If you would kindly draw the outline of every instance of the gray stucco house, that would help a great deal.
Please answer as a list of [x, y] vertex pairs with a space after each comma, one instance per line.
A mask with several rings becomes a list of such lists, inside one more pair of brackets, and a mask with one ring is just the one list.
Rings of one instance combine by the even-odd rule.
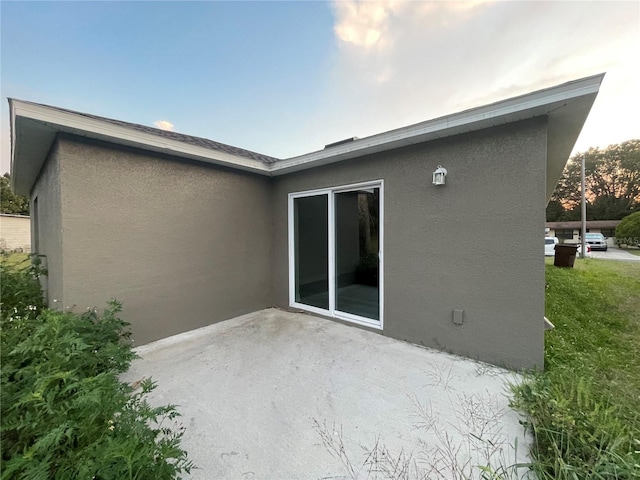
[[[32, 250], [46, 256], [49, 273], [46, 288], [50, 305], [57, 308], [102, 306], [113, 296], [124, 303], [123, 318], [132, 323], [135, 341], [140, 344], [268, 307], [303, 310], [403, 340], [510, 367], [539, 367], [543, 365], [544, 267], [541, 242], [546, 206], [597, 94], [604, 75], [598, 75], [369, 137], [341, 142], [299, 157], [278, 159], [208, 140], [11, 98], [12, 179], [16, 193], [31, 195]], [[433, 174], [439, 165], [448, 170], [444, 185], [433, 185]]]

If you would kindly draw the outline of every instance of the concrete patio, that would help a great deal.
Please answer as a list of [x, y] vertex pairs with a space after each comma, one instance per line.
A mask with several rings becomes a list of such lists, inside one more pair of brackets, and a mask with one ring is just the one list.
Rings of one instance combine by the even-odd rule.
[[[402, 455], [408, 465], [431, 478], [458, 479], [462, 473], [477, 478], [481, 474], [475, 465], [487, 465], [488, 458], [494, 468], [527, 461], [527, 442], [517, 414], [509, 409], [505, 382], [518, 380], [518, 376], [506, 370], [402, 342], [356, 328], [308, 315], [268, 309], [138, 347], [139, 358], [124, 378], [130, 382], [151, 376], [159, 385], [150, 398], [153, 404], [177, 404], [182, 415], [177, 424], [187, 427], [182, 444], [198, 467], [190, 478], [271, 479], [374, 478], [369, 468], [383, 469], [390, 459]], [[377, 450], [377, 465], [364, 465], [367, 450]], [[329, 450], [344, 451], [341, 459]], [[406, 478], [418, 477], [416, 471]]]

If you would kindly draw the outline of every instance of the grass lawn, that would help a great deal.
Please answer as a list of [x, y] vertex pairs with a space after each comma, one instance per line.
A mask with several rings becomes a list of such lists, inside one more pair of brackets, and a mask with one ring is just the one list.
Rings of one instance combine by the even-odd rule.
[[577, 260], [574, 269], [557, 268], [552, 265], [553, 259], [548, 259], [546, 267], [546, 315], [557, 328], [546, 333], [545, 372], [533, 375], [530, 381], [515, 389], [514, 406], [525, 413], [536, 439], [536, 446], [533, 453], [539, 478], [558, 479], [617, 479], [640, 478], [640, 267], [632, 262], [617, 262], [593, 259]]
[[9, 252], [11, 253], [6, 253], [2, 255], [2, 262], [6, 262], [7, 265], [12, 266], [24, 267], [28, 266], [27, 260], [29, 259], [29, 254], [23, 253]]

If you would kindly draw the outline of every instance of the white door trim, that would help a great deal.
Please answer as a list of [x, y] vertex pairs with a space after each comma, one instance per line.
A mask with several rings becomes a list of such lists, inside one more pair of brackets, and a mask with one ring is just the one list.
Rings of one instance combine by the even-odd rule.
[[[291, 193], [288, 194], [288, 249], [289, 271], [289, 306], [314, 313], [382, 330], [384, 325], [384, 181], [380, 179], [371, 181]], [[336, 250], [335, 239], [335, 194], [356, 190], [360, 190], [367, 187], [379, 188], [379, 278], [379, 320], [372, 319], [336, 310], [335, 273], [335, 254]], [[294, 200], [301, 197], [327, 195], [328, 213], [328, 244], [329, 306], [328, 310], [300, 303], [295, 300], [295, 263]]]

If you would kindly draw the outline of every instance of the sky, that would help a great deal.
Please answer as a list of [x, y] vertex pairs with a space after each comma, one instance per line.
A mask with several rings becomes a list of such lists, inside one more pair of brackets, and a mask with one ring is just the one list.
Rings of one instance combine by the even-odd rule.
[[8, 97], [26, 100], [199, 136], [284, 159], [324, 148], [325, 144], [354, 136], [364, 137], [603, 72], [608, 72], [573, 153], [640, 137], [640, 2], [602, 1], [399, 1], [197, 2], [2, 2], [0, 6], [1, 37], [0, 56], [0, 173], [10, 169], [10, 137]]

